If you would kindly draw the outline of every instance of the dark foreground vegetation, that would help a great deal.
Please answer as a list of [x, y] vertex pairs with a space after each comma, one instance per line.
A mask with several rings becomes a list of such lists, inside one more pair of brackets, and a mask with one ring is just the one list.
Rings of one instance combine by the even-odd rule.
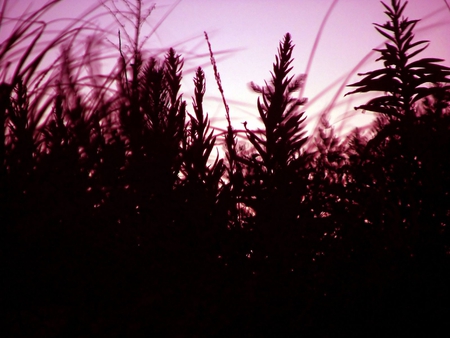
[[[57, 78], [47, 80], [39, 67], [39, 54], [30, 65], [20, 58], [14, 76], [0, 85], [0, 196], [2, 284], [1, 306], [6, 309], [2, 337], [83, 337], [98, 336], [163, 337], [209, 337], [396, 336], [427, 330], [429, 335], [447, 327], [450, 302], [450, 154], [449, 69], [438, 59], [418, 58], [427, 42], [413, 40], [415, 21], [403, 17], [404, 4], [394, 0], [386, 9], [389, 22], [375, 27], [388, 41], [379, 52], [380, 69], [362, 75], [360, 82], [350, 85], [352, 93], [375, 92], [378, 96], [359, 108], [378, 113], [378, 118], [369, 133], [356, 130], [349, 136], [335, 135], [325, 116], [316, 135], [305, 137], [306, 116], [301, 109], [304, 100], [295, 97], [303, 78], [290, 76], [293, 44], [288, 33], [280, 43], [270, 80], [262, 87], [252, 86], [261, 95], [256, 106], [265, 128], [254, 131], [249, 123], [239, 138], [226, 112], [228, 127], [223, 136], [214, 134], [203, 106], [205, 75], [200, 67], [194, 75], [195, 93], [191, 107], [181, 96], [182, 57], [170, 49], [163, 60], [144, 59], [137, 42], [129, 54], [119, 49], [121, 69], [112, 77], [88, 84], [77, 77], [78, 70], [93, 61], [87, 58], [82, 65], [74, 63], [70, 49], [62, 50]], [[0, 49], [1, 72], [8, 71], [8, 49], [32, 30], [32, 18], [22, 24]], [[215, 150], [217, 146], [224, 148], [223, 159]]]

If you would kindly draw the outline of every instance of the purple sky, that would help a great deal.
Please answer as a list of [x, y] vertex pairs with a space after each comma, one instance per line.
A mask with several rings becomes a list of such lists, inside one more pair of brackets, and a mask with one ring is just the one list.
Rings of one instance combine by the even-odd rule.
[[[368, 61], [355, 70], [357, 66], [372, 49], [380, 45], [385, 40], [374, 30], [372, 22], [383, 23], [387, 20], [382, 4], [377, 0], [221, 0], [162, 0], [158, 1], [144, 1], [144, 8], [157, 5], [143, 28], [145, 36], [159, 23], [155, 32], [147, 41], [144, 47], [151, 54], [160, 53], [173, 45], [185, 57], [186, 69], [183, 85], [186, 99], [190, 102], [192, 77], [188, 70], [202, 64], [207, 74], [207, 109], [215, 125], [222, 124], [224, 112], [209, 61], [207, 46], [203, 36], [204, 31], [208, 32], [213, 49], [217, 54], [218, 67], [226, 97], [229, 102], [233, 124], [240, 129], [240, 122], [247, 120], [250, 127], [257, 125], [256, 96], [249, 90], [248, 83], [252, 81], [260, 85], [268, 78], [280, 39], [289, 31], [296, 46], [294, 50], [293, 74], [301, 74], [305, 72], [322, 21], [330, 7], [335, 4], [323, 31], [309, 70], [304, 96], [312, 103], [306, 107], [307, 115], [312, 119], [326, 109], [335, 96], [339, 98], [329, 116], [334, 123], [353, 112], [353, 106], [363, 103], [366, 99], [360, 96], [353, 97], [351, 102], [343, 98], [346, 88], [340, 90], [347, 76], [352, 83], [358, 78], [352, 74], [373, 69], [380, 66], [373, 63], [377, 55], [370, 56]], [[423, 19], [417, 26], [416, 39], [426, 39], [432, 42], [423, 55], [450, 59], [450, 11], [443, 0], [410, 0], [404, 13], [411, 19]], [[96, 0], [62, 0], [45, 18], [77, 18], [84, 12], [82, 17], [110, 31], [111, 44], [116, 43], [118, 26], [102, 6], [96, 11], [85, 12]], [[9, 2], [12, 7], [8, 15], [20, 15], [31, 2], [33, 9], [48, 1], [38, 0], [18, 0]], [[356, 117], [344, 119], [347, 126], [352, 126], [366, 123], [370, 117], [357, 112]], [[336, 85], [319, 97], [319, 93], [340, 78]], [[1, 40], [7, 35], [8, 28], [0, 29]], [[123, 0], [114, 0], [118, 5], [123, 4]], [[96, 13], [104, 14], [94, 19]]]

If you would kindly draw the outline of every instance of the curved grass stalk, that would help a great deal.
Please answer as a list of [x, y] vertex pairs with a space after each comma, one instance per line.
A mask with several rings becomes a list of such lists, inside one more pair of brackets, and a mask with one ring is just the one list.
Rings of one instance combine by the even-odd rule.
[[306, 76], [304, 81], [304, 85], [301, 89], [299, 93], [299, 99], [303, 99], [304, 89], [306, 85], [307, 77], [308, 73], [309, 74], [316, 51], [320, 41], [320, 39], [325, 28], [327, 22], [334, 8], [337, 4], [339, 0], [333, 0], [333, 1], [325, 15], [322, 21], [319, 29], [316, 35], [314, 43], [308, 59], [308, 61], [304, 74], [306, 74]]

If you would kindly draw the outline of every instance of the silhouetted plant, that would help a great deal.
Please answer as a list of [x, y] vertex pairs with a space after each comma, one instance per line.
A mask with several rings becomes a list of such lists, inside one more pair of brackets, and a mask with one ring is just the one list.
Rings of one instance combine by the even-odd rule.
[[210, 128], [210, 122], [203, 109], [203, 99], [205, 92], [205, 75], [202, 69], [198, 68], [194, 79], [195, 91], [193, 101], [194, 114], [189, 114], [190, 119], [188, 125], [187, 134], [184, 140], [183, 151], [183, 163], [182, 170], [184, 177], [184, 184], [188, 185], [192, 189], [193, 196], [207, 194], [206, 199], [203, 203], [193, 203], [192, 207], [202, 207], [206, 203], [215, 202], [217, 197], [224, 169], [223, 162], [217, 155], [214, 161], [210, 162], [211, 158], [211, 154], [216, 144], [216, 138]]
[[223, 210], [228, 214], [228, 228], [242, 228], [242, 224], [245, 210], [240, 203], [240, 199], [243, 187], [243, 177], [242, 166], [237, 157], [237, 134], [232, 125], [229, 108], [225, 96], [213, 51], [207, 32], [204, 32], [209, 51], [211, 64], [213, 68], [214, 76], [221, 96], [225, 111], [225, 115], [227, 122], [226, 132], [224, 133], [225, 153], [226, 160], [225, 169], [227, 183], [222, 185], [219, 198], [219, 204]]
[[292, 268], [292, 258], [298, 253], [300, 233], [299, 225], [308, 212], [302, 208], [302, 200], [306, 194], [308, 163], [308, 155], [303, 148], [307, 140], [304, 130], [304, 112], [299, 111], [299, 107], [305, 103], [306, 99], [298, 99], [293, 96], [302, 86], [302, 76], [294, 80], [294, 76], [290, 76], [293, 46], [290, 34], [286, 34], [280, 43], [273, 69], [271, 81], [263, 87], [252, 84], [252, 89], [261, 95], [257, 103], [259, 115], [264, 126], [264, 130], [250, 130], [244, 122], [246, 136], [252, 147], [245, 153], [238, 154], [238, 158], [244, 167], [244, 178], [245, 186], [242, 196], [242, 203], [253, 210], [253, 214], [247, 215], [248, 229], [254, 232], [254, 243], [247, 250], [254, 249], [256, 257], [264, 260], [265, 255], [269, 257], [270, 264], [275, 270]]
[[[304, 99], [297, 99], [294, 94], [302, 89], [304, 78], [291, 76], [293, 44], [289, 33], [281, 40], [270, 80], [262, 87], [251, 85], [260, 96], [256, 105], [264, 128], [256, 131], [244, 124], [246, 140], [238, 144], [238, 132], [233, 126], [210, 43], [206, 34], [214, 74], [224, 103], [227, 124], [224, 159], [214, 153], [218, 139], [204, 110], [205, 73], [198, 67], [194, 79], [193, 111], [189, 112], [181, 93], [183, 58], [170, 48], [162, 60], [142, 56], [141, 26], [154, 7], [144, 10], [142, 1], [123, 1], [130, 13], [121, 13], [114, 2], [105, 6], [120, 25], [121, 19], [133, 23], [134, 37], [121, 30], [132, 49], [123, 51], [119, 34], [119, 69], [104, 76], [83, 75], [83, 68], [94, 68], [92, 57], [75, 58], [69, 44], [88, 26], [71, 25], [72, 30], [62, 33], [28, 61], [29, 53], [37, 47], [45, 25], [35, 21], [50, 7], [44, 7], [23, 20], [0, 48], [0, 67], [4, 83], [0, 84], [0, 237], [7, 294], [2, 296], [11, 324], [6, 333], [31, 336], [39, 332], [82, 336], [94, 332], [109, 335], [229, 335], [288, 336], [302, 333], [329, 336], [339, 332], [356, 334], [379, 325], [383, 329], [392, 324], [409, 327], [411, 320], [421, 324], [427, 319], [439, 326], [450, 297], [448, 289], [450, 174], [449, 68], [439, 65], [439, 59], [412, 60], [424, 49], [425, 41], [413, 42], [415, 21], [402, 18], [405, 6], [396, 0], [386, 7], [390, 22], [376, 27], [389, 41], [379, 52], [385, 68], [365, 74], [352, 93], [383, 91], [383, 96], [359, 107], [381, 114], [370, 132], [355, 131], [349, 138], [341, 138], [323, 114], [318, 130], [308, 139], [305, 133]], [[58, 69], [55, 76], [40, 63], [49, 50], [62, 44], [65, 48], [52, 66]], [[32, 43], [10, 59], [10, 50], [30, 35]], [[434, 303], [423, 311], [414, 302]], [[16, 66], [10, 74], [9, 60]], [[86, 46], [92, 48], [95, 35]]]
[[[262, 88], [252, 83], [252, 89], [261, 94], [262, 99], [258, 98], [258, 111], [264, 126], [264, 130], [252, 131], [244, 124], [248, 139], [254, 148], [255, 152], [245, 156], [240, 160], [248, 166], [250, 171], [247, 179], [252, 179], [249, 183], [248, 198], [245, 202], [255, 210], [257, 215], [269, 210], [276, 211], [264, 203], [275, 204], [282, 209], [276, 213], [282, 214], [284, 199], [276, 201], [279, 197], [275, 190], [280, 190], [281, 194], [285, 193], [290, 194], [286, 191], [281, 192], [285, 189], [293, 189], [291, 193], [296, 189], [296, 195], [292, 199], [298, 198], [297, 204], [300, 200], [302, 188], [298, 186], [298, 178], [303, 174], [300, 170], [305, 168], [306, 157], [302, 148], [307, 140], [304, 130], [304, 112], [300, 112], [299, 108], [306, 100], [294, 98], [293, 94], [300, 89], [302, 82], [302, 77], [295, 80], [293, 76], [289, 77], [291, 69], [293, 46], [290, 35], [286, 34], [279, 47], [278, 55], [274, 64], [271, 82]], [[257, 194], [253, 195], [251, 188], [256, 188]], [[267, 197], [271, 202], [264, 201]]]
[[286, 34], [283, 41], [280, 44], [276, 61], [273, 66], [273, 70], [271, 82], [262, 88], [252, 83], [252, 89], [256, 92], [262, 94], [262, 102], [258, 97], [258, 111], [265, 128], [262, 134], [248, 129], [245, 124], [248, 139], [257, 151], [257, 155], [251, 163], [270, 175], [285, 170], [289, 167], [295, 166], [295, 162], [301, 161], [302, 147], [306, 141], [306, 137], [304, 137], [303, 122], [305, 121], [304, 112], [298, 112], [299, 107], [307, 101], [304, 99], [296, 99], [291, 95], [300, 89], [302, 84], [302, 78], [294, 79], [294, 77], [288, 77], [291, 70], [293, 45], [291, 39], [290, 34]]
[[15, 87], [13, 94], [10, 98], [10, 106], [6, 116], [7, 124], [6, 141], [5, 139], [7, 157], [6, 161], [7, 165], [7, 171], [12, 175], [18, 175], [17, 182], [24, 180], [31, 171], [33, 166], [33, 159], [36, 149], [36, 144], [34, 130], [30, 128], [28, 123], [31, 118], [29, 115], [29, 105], [27, 88], [20, 80]]
[[[413, 30], [418, 21], [404, 18], [403, 14], [406, 4], [393, 0], [390, 7], [383, 3], [390, 20], [383, 25], [375, 24], [378, 32], [388, 39], [384, 49], [377, 50], [381, 55], [379, 59], [385, 63], [383, 68], [366, 73], [361, 81], [350, 85], [358, 88], [351, 93], [383, 91], [385, 95], [373, 99], [357, 108], [373, 111], [382, 114], [374, 128], [374, 137], [368, 141], [363, 153], [355, 157], [356, 161], [352, 163], [354, 186], [358, 191], [355, 196], [361, 205], [361, 220], [376, 230], [370, 233], [371, 239], [380, 238], [375, 247], [384, 246], [392, 255], [395, 253], [405, 256], [418, 254], [427, 256], [433, 252], [443, 254], [444, 246], [438, 233], [442, 232], [443, 217], [438, 221], [435, 215], [445, 213], [442, 208], [438, 214], [435, 206], [440, 205], [440, 201], [447, 200], [448, 180], [447, 175], [442, 175], [443, 156], [440, 154], [432, 160], [429, 154], [436, 149], [448, 149], [449, 141], [439, 130], [449, 130], [448, 118], [443, 114], [446, 104], [444, 98], [449, 88], [450, 68], [439, 64], [443, 60], [434, 58], [414, 60], [426, 47], [427, 40], [414, 42]], [[439, 97], [435, 112], [430, 107], [423, 112], [423, 101], [428, 102], [433, 98]], [[438, 176], [440, 183], [430, 178]]]
[[179, 92], [181, 83], [183, 62], [180, 56], [172, 48], [167, 52], [164, 62], [160, 64], [154, 57], [142, 65], [139, 65], [140, 55], [135, 61], [132, 68], [136, 74], [131, 78], [130, 93], [123, 84], [119, 113], [119, 133], [124, 139], [125, 162], [123, 180], [121, 188], [117, 193], [129, 196], [126, 203], [130, 217], [140, 219], [139, 223], [149, 221], [153, 223], [164, 224], [171, 221], [172, 216], [170, 210], [174, 197], [173, 192], [175, 186], [180, 184], [179, 172], [182, 164], [182, 147], [185, 137], [185, 126], [186, 104]]
[[384, 49], [376, 49], [381, 55], [376, 61], [383, 61], [384, 68], [366, 73], [364, 79], [349, 86], [359, 87], [348, 94], [371, 91], [381, 91], [388, 94], [371, 100], [367, 103], [356, 108], [368, 110], [384, 114], [393, 120], [412, 119], [416, 116], [413, 104], [419, 100], [438, 91], [440, 87], [428, 86], [432, 84], [445, 83], [449, 82], [450, 68], [438, 64], [443, 59], [431, 58], [421, 59], [413, 61], [414, 57], [427, 48], [427, 40], [413, 41], [414, 37], [413, 31], [419, 20], [410, 20], [402, 16], [407, 2], [402, 4], [400, 0], [392, 0], [391, 7], [382, 3], [390, 20], [383, 25], [375, 24], [377, 31], [388, 39]]
[[363, 79], [349, 86], [357, 87], [357, 89], [346, 94], [369, 92], [385, 92], [383, 96], [377, 97], [356, 108], [380, 113], [388, 117], [390, 123], [385, 130], [379, 132], [377, 137], [370, 143], [379, 142], [378, 139], [397, 134], [401, 123], [412, 124], [416, 117], [415, 103], [427, 96], [443, 90], [444, 89], [436, 84], [449, 82], [450, 68], [439, 64], [443, 60], [435, 58], [413, 59], [427, 48], [428, 40], [414, 41], [413, 31], [419, 20], [411, 20], [402, 16], [407, 3], [402, 3], [398, 0], [392, 0], [390, 7], [382, 3], [390, 20], [383, 25], [375, 24], [376, 30], [388, 40], [383, 49], [376, 50], [382, 55], [376, 61], [383, 61], [385, 67], [363, 74]]

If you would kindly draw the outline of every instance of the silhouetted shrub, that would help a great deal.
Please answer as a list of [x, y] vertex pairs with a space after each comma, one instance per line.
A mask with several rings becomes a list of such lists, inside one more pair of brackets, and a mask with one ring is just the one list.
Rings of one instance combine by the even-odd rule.
[[[203, 106], [206, 83], [204, 71], [198, 67], [193, 80], [195, 88], [192, 111], [183, 99], [181, 87], [183, 58], [170, 48], [162, 60], [142, 57], [138, 34], [129, 55], [119, 47], [118, 71], [105, 77], [102, 86], [95, 78], [88, 84], [80, 78], [80, 69], [91, 64], [91, 58], [78, 63], [67, 46], [86, 27], [78, 26], [60, 35], [28, 62], [27, 53], [37, 48], [41, 30], [33, 30], [39, 18], [54, 2], [30, 15], [18, 25], [0, 49], [0, 61], [4, 82], [0, 86], [0, 209], [2, 258], [5, 280], [2, 302], [7, 310], [5, 332], [12, 336], [83, 336], [90, 335], [177, 336], [289, 336], [302, 334], [321, 336], [413, 333], [421, 326], [429, 330], [443, 328], [448, 314], [450, 185], [450, 161], [449, 68], [441, 65], [439, 58], [415, 59], [425, 47], [425, 41], [414, 42], [413, 31], [417, 21], [402, 17], [406, 4], [393, 0], [390, 6], [383, 4], [390, 21], [375, 28], [388, 40], [381, 52], [382, 68], [364, 74], [351, 93], [378, 92], [384, 93], [359, 107], [380, 114], [368, 134], [356, 130], [344, 139], [323, 116], [316, 134], [307, 139], [304, 130], [307, 120], [301, 108], [306, 101], [293, 96], [302, 88], [304, 77], [290, 77], [293, 47], [290, 33], [280, 43], [270, 82], [263, 86], [251, 85], [260, 96], [256, 106], [264, 128], [256, 131], [244, 124], [245, 140], [238, 142], [238, 132], [233, 128], [210, 42], [206, 35], [215, 75], [224, 101], [228, 126], [224, 136], [224, 159], [214, 152], [221, 136], [216, 135]], [[12, 74], [8, 69], [9, 49], [29, 35], [34, 38]], [[43, 59], [54, 46], [64, 47], [54, 66], [60, 69], [53, 77], [48, 68], [39, 68]], [[137, 27], [146, 19], [139, 0], [133, 8]]]

